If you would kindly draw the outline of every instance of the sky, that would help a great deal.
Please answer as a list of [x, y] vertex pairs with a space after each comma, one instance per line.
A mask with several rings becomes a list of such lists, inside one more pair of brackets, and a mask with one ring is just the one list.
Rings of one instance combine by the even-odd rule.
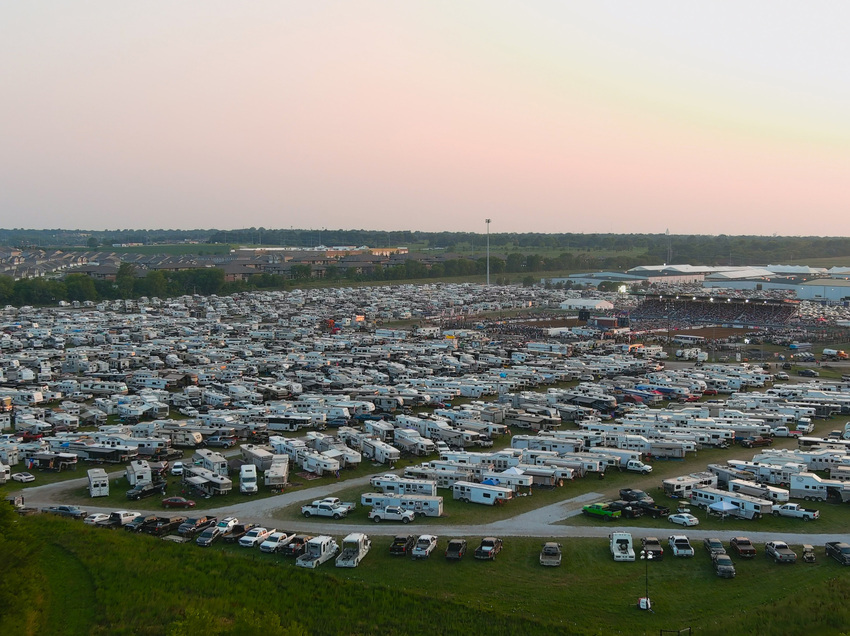
[[850, 40], [846, 36], [850, 3], [825, 0], [814, 4], [784, 1], [427, 0], [251, 0], [148, 0], [144, 2], [27, 0], [0, 4], [0, 227], [88, 229], [305, 228], [484, 232], [487, 217], [491, 232], [569, 232], [850, 236]]

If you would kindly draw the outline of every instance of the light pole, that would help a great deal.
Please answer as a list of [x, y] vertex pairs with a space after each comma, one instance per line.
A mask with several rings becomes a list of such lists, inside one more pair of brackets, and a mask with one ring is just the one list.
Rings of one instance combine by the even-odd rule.
[[488, 287], [490, 284], [490, 251], [489, 232], [489, 228], [491, 220], [490, 218], [485, 219], [487, 239], [486, 240], [486, 283]]
[[651, 602], [648, 593], [648, 562], [653, 559], [653, 553], [644, 549], [640, 553], [640, 559], [645, 560], [645, 596], [639, 599], [638, 604], [638, 608], [642, 610], [652, 611], [651, 606]]

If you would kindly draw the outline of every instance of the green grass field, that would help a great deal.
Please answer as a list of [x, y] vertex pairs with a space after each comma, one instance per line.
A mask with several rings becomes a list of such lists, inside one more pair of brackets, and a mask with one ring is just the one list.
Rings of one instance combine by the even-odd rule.
[[[760, 555], [750, 561], [735, 559], [738, 576], [730, 581], [715, 576], [708, 556], [698, 545], [694, 559], [677, 559], [667, 554], [661, 562], [614, 563], [604, 538], [563, 540], [564, 561], [560, 568], [541, 568], [537, 562], [541, 540], [510, 538], [495, 562], [475, 561], [469, 554], [460, 562], [446, 562], [442, 555], [447, 537], [441, 538], [437, 552], [422, 562], [388, 555], [388, 537], [375, 537], [371, 552], [357, 569], [338, 569], [328, 562], [315, 571], [305, 571], [279, 556], [220, 544], [207, 549], [163, 542], [147, 536], [87, 528], [78, 522], [43, 517], [21, 519], [20, 527], [43, 547], [26, 569], [26, 576], [43, 582], [38, 598], [8, 606], [0, 625], [20, 610], [30, 616], [29, 629], [13, 633], [90, 634], [238, 634], [242, 633], [391, 634], [470, 633], [509, 634], [657, 634], [660, 629], [692, 628], [694, 634], [839, 634], [850, 622], [850, 578], [840, 565], [824, 557], [819, 547], [817, 563], [779, 566]], [[655, 613], [640, 612], [635, 605], [648, 585]]]

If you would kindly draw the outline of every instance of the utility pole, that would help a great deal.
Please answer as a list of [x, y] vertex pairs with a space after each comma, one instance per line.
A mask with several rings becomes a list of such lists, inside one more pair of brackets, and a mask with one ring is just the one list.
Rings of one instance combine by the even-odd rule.
[[486, 248], [486, 283], [488, 287], [490, 284], [490, 251], [489, 230], [491, 219], [489, 218], [485, 218], [487, 239]]

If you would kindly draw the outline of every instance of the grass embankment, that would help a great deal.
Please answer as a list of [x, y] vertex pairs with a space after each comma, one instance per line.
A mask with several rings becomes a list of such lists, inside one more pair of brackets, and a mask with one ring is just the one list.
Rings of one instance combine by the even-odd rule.
[[[31, 611], [40, 618], [31, 633], [149, 634], [229, 633], [396, 634], [469, 633], [509, 634], [633, 634], [691, 627], [699, 634], [757, 633], [762, 634], [816, 633], [839, 634], [850, 622], [850, 580], [841, 566], [819, 554], [818, 563], [779, 566], [761, 556], [747, 562], [736, 558], [737, 579], [723, 581], [715, 576], [708, 555], [699, 547], [694, 558], [647, 563], [613, 563], [604, 539], [565, 540], [563, 566], [544, 569], [537, 564], [540, 539], [509, 539], [495, 562], [477, 562], [469, 555], [455, 564], [442, 559], [443, 539], [433, 558], [420, 562], [388, 556], [386, 538], [377, 539], [371, 552], [357, 569], [336, 569], [329, 562], [314, 572], [296, 568], [291, 560], [250, 550], [218, 545], [205, 550], [191, 544], [175, 545], [144, 536], [88, 528], [77, 522], [44, 517], [22, 519], [28, 533], [69, 555], [64, 560], [51, 548], [29, 568], [32, 575], [67, 581], [66, 600], [48, 592]], [[655, 613], [639, 612], [634, 604], [646, 592], [647, 576]], [[74, 615], [72, 604], [95, 609]]]

